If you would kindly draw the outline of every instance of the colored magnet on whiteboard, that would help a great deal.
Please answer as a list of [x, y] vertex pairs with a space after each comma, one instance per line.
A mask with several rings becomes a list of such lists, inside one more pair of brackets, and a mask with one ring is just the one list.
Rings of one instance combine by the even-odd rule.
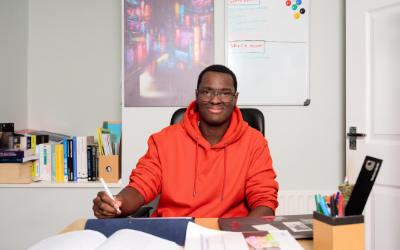
[[291, 5], [291, 1], [289, 0], [287, 2], [286, 0], [286, 5], [289, 6]]
[[300, 15], [299, 13], [295, 13], [294, 17], [297, 19], [301, 16]]
[[297, 5], [301, 5], [302, 3], [302, 1], [301, 0], [297, 0], [296, 3]]
[[292, 7], [293, 10], [296, 10], [297, 9], [297, 5], [295, 4], [293, 4]]
[[304, 14], [305, 13], [305, 9], [303, 8], [301, 8], [300, 11], [301, 14]]

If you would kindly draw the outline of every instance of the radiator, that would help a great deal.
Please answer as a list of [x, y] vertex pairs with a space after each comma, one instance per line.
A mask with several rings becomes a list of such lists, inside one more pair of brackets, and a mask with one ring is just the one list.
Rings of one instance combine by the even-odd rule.
[[279, 205], [276, 211], [276, 215], [284, 215], [307, 214], [312, 214], [316, 209], [315, 199], [314, 194], [321, 194], [321, 196], [327, 195], [331, 195], [337, 192], [337, 190], [307, 190], [303, 191], [293, 190], [278, 191], [278, 199]]

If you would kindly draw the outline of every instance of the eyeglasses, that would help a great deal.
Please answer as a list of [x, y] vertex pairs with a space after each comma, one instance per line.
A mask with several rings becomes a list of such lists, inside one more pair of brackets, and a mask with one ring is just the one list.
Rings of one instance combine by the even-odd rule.
[[196, 90], [197, 94], [198, 93], [200, 100], [206, 102], [210, 102], [214, 97], [214, 95], [217, 95], [220, 101], [223, 102], [231, 102], [233, 99], [236, 93], [237, 92], [233, 93], [229, 91], [224, 91], [216, 92], [208, 90], [200, 90], [202, 91]]

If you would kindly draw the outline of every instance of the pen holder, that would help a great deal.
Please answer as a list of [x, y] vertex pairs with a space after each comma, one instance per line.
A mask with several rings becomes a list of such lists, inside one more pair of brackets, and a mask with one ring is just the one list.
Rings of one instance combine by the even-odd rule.
[[313, 218], [313, 226], [314, 250], [365, 250], [365, 240], [364, 217], [363, 215], [339, 217], [331, 217], [314, 211]]

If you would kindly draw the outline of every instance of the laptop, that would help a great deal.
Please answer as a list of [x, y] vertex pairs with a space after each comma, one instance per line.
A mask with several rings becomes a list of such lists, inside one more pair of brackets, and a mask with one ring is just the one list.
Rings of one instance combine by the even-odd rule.
[[218, 219], [218, 223], [221, 230], [227, 231], [257, 234], [261, 233], [265, 233], [269, 231], [283, 230], [287, 230], [294, 238], [298, 239], [309, 238], [313, 238], [313, 214], [304, 214], [302, 215], [292, 215], [274, 216], [252, 217], [223, 218]]

